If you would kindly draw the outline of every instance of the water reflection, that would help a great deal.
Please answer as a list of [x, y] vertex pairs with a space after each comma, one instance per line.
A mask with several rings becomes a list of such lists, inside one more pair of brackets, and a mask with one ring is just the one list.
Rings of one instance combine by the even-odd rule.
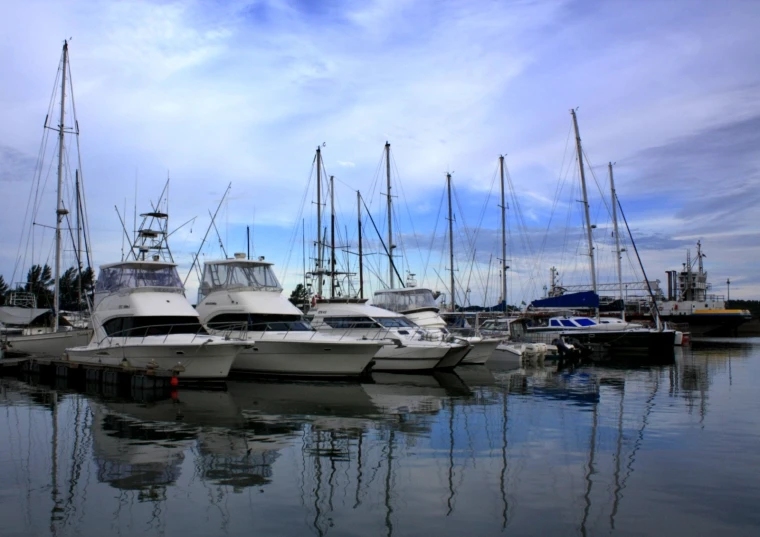
[[[758, 423], [758, 405], [753, 386], [743, 380], [758, 372], [757, 347], [696, 346], [679, 351], [675, 365], [640, 369], [581, 368], [568, 370], [544, 367], [498, 370], [475, 365], [442, 375], [376, 374], [364, 383], [229, 381], [224, 391], [184, 390], [162, 396], [147, 391], [126, 395], [89, 386], [87, 393], [75, 392], [59, 381], [51, 386], [33, 378], [26, 382], [0, 378], [0, 425], [7, 431], [0, 445], [0, 512], [10, 535], [90, 535], [95, 526], [107, 534], [138, 535], [148, 528], [169, 535], [203, 532], [238, 534], [381, 535], [531, 533], [657, 533], [656, 520], [686, 521], [690, 506], [704, 504], [706, 488], [694, 485], [704, 478], [723, 486], [729, 483], [725, 467], [705, 468], [703, 463], [730, 449], [738, 450], [745, 469], [760, 463], [756, 450]], [[730, 474], [732, 505], [747, 505], [759, 487], [741, 471]], [[716, 532], [736, 527], [730, 521], [702, 516], [699, 523]], [[733, 517], [738, 525], [758, 522], [753, 508]]]

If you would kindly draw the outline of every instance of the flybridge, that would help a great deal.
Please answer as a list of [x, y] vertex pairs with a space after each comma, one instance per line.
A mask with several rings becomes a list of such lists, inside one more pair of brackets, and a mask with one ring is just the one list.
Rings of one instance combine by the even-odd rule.
[[246, 288], [256, 290], [282, 292], [282, 287], [272, 269], [272, 264], [261, 261], [252, 261], [236, 258], [235, 259], [207, 262], [205, 266], [201, 286], [199, 290], [199, 301], [212, 292], [221, 290], [242, 289]]

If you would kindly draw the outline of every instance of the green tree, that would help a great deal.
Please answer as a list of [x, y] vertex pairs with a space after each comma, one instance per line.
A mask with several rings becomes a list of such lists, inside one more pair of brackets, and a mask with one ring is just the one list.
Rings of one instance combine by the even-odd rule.
[[0, 305], [6, 304], [5, 303], [5, 297], [9, 290], [9, 286], [8, 285], [5, 281], [2, 275], [0, 275]]
[[289, 299], [294, 305], [299, 306], [309, 301], [308, 293], [303, 284], [298, 283], [296, 287], [292, 292]]
[[24, 291], [29, 292], [34, 294], [36, 298], [38, 307], [52, 306], [53, 302], [53, 294], [50, 288], [54, 285], [54, 281], [51, 268], [46, 263], [44, 266], [38, 265], [32, 265], [28, 272], [26, 285], [24, 287]]
[[90, 298], [93, 291], [94, 279], [94, 272], [88, 267], [80, 272], [75, 267], [71, 267], [62, 274], [59, 281], [59, 286], [61, 309], [65, 310], [80, 311], [86, 308], [86, 300], [89, 295]]

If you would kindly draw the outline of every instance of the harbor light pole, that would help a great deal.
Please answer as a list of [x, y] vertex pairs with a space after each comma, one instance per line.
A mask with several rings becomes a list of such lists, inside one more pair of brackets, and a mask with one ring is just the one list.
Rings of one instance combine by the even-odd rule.
[[727, 300], [726, 307], [729, 307], [730, 299], [730, 278], [728, 278], [726, 284], [727, 282]]

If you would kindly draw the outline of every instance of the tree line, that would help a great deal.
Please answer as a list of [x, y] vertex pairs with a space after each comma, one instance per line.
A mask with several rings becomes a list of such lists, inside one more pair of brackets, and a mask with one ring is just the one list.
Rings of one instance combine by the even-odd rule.
[[[17, 292], [30, 293], [35, 297], [38, 308], [52, 308], [55, 283], [50, 265], [35, 265], [31, 266], [27, 274], [26, 282], [13, 287], [0, 274], [0, 305], [6, 304], [9, 300], [11, 293]], [[61, 310], [78, 311], [86, 309], [86, 299], [94, 292], [94, 271], [89, 267], [80, 271], [75, 267], [70, 267], [61, 274], [59, 281], [59, 301]]]

